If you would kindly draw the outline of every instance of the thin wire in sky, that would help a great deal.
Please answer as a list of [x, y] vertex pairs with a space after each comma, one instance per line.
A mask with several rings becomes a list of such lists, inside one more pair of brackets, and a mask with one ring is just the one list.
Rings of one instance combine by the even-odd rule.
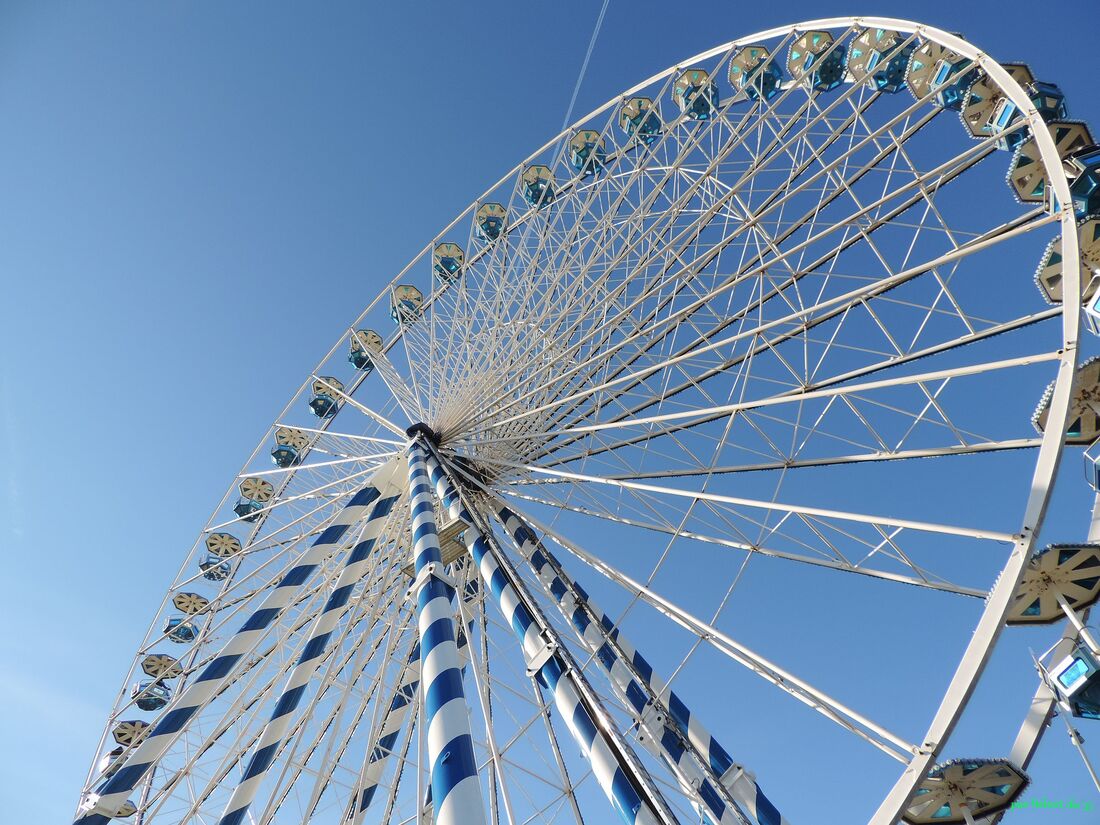
[[591, 58], [610, 0], [604, 0], [590, 39], [588, 46], [571, 98], [568, 108], [559, 131], [564, 131], [569, 124], [577, 98]]

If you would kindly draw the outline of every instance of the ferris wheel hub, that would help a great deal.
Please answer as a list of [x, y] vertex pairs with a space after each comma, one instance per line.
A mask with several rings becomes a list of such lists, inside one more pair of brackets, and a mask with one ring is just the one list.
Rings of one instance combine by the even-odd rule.
[[415, 440], [418, 436], [422, 436], [436, 446], [440, 445], [441, 437], [435, 430], [425, 423], [421, 422], [417, 422], [406, 429], [406, 434], [410, 439]]

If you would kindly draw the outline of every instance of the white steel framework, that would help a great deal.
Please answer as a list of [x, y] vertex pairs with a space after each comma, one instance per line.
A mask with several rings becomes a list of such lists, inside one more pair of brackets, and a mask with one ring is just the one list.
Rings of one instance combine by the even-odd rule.
[[[1060, 237], [1063, 260], [1078, 260], [1076, 219], [1060, 148], [1018, 77], [960, 37], [907, 21], [839, 17], [773, 29], [722, 45], [639, 83], [550, 140], [447, 225], [370, 303], [303, 383], [244, 466], [186, 558], [127, 674], [86, 780], [77, 821], [97, 825], [115, 816], [149, 822], [466, 822], [449, 792], [461, 780], [470, 819], [509, 823], [607, 821], [770, 825], [796, 821], [809, 803], [793, 790], [811, 763], [845, 807], [844, 821], [888, 825], [904, 814], [919, 784], [951, 751], [951, 737], [988, 663], [1043, 520], [1061, 455], [1077, 356], [1081, 282], [1078, 267], [1064, 267], [1061, 304], [1046, 305], [1030, 277], [1047, 242]], [[934, 87], [891, 86], [853, 73], [856, 38], [888, 30], [878, 67], [905, 66], [924, 47], [949, 55]], [[947, 97], [979, 79], [1020, 115], [975, 138], [964, 130]], [[1004, 178], [1021, 140], [1041, 159], [1044, 196], [1018, 204]], [[371, 522], [349, 505], [372, 479], [406, 470], [411, 455], [413, 478]], [[806, 32], [824, 32], [812, 69], [840, 60], [842, 78], [828, 88], [790, 55]], [[1030, 760], [1051, 704], [1046, 695], [1040, 721], [1027, 722], [1015, 749]], [[1033, 430], [1030, 411], [1050, 384], [1045, 430]], [[821, 753], [844, 753], [860, 770], [821, 765]], [[446, 507], [428, 494], [427, 466], [439, 492], [455, 491]], [[237, 493], [267, 485], [272, 495], [251, 505]], [[184, 704], [189, 716], [166, 740], [158, 738]], [[280, 614], [248, 619], [279, 593]], [[223, 649], [239, 652], [232, 672], [217, 670]], [[706, 751], [719, 738], [730, 745], [723, 762]], [[234, 635], [242, 621], [253, 622], [245, 646]], [[431, 685], [448, 681], [447, 704]], [[920, 678], [891, 678], [916, 665]]]

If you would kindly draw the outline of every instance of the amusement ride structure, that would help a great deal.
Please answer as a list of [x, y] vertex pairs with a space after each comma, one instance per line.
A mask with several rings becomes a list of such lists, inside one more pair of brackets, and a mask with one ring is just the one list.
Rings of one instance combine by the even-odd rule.
[[[1085, 624], [1100, 591], [1100, 551], [1083, 523], [1060, 525], [1056, 545], [1037, 540], [1061, 458], [1100, 437], [1100, 362], [1081, 357], [1078, 342], [1100, 274], [1100, 149], [1059, 88], [1022, 63], [1001, 64], [959, 36], [899, 19], [839, 18], [783, 27], [728, 42], [638, 84], [555, 136], [459, 214], [366, 306], [276, 418], [196, 539], [126, 673], [79, 801], [76, 823], [197, 823], [623, 823], [781, 825], [796, 778], [828, 754], [861, 751], [878, 766], [835, 794], [866, 801], [865, 813], [833, 822], [994, 823], [1019, 795], [1043, 731], [1064, 721], [1089, 771], [1092, 765], [1074, 725], [1100, 717], [1100, 635]], [[980, 760], [952, 746], [956, 726], [984, 712], [974, 693], [1001, 639], [1030, 624], [1049, 624], [1050, 648], [1036, 655], [1017, 719], [995, 719], [1015, 745]], [[779, 613], [819, 600], [803, 617], [808, 636], [831, 623], [837, 649], [820, 651], [786, 635]], [[896, 626], [926, 630], [907, 648], [858, 640]], [[787, 755], [763, 767], [769, 741]], [[790, 734], [796, 712], [812, 742]], [[846, 680], [822, 663], [843, 660]]]

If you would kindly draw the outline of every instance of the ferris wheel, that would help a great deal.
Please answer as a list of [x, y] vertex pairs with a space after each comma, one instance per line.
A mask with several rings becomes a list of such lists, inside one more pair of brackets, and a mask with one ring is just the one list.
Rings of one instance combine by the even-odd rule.
[[[188, 552], [126, 675], [81, 794], [77, 823], [463, 823], [786, 823], [800, 775], [825, 772], [844, 808], [832, 822], [992, 822], [1027, 784], [1024, 760], [957, 753], [951, 736], [963, 715], [988, 713], [972, 697], [1006, 624], [1055, 619], [1095, 601], [1100, 586], [1082, 572], [1100, 561], [1090, 544], [1045, 553], [1035, 544], [1065, 443], [1094, 441], [1100, 422], [1081, 388], [1100, 384], [1100, 366], [1078, 365], [1078, 320], [1100, 267], [1100, 154], [1085, 123], [1070, 119], [1063, 93], [1023, 64], [1000, 64], [958, 36], [901, 20], [840, 18], [782, 27], [724, 44], [639, 83], [550, 140], [456, 217], [364, 310], [302, 384], [251, 455]], [[1069, 582], [1057, 597], [1034, 595], [1039, 568]], [[1029, 759], [1043, 725], [1023, 737]]]

